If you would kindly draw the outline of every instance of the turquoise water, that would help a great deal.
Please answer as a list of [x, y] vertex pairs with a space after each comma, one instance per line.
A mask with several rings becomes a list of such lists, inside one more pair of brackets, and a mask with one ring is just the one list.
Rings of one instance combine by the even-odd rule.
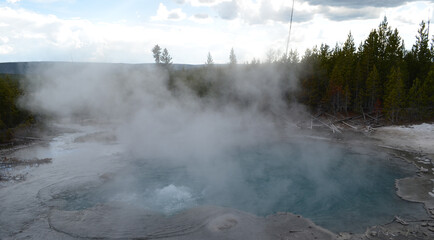
[[395, 179], [411, 176], [411, 166], [397, 160], [391, 161], [384, 156], [362, 154], [327, 144], [309, 143], [291, 143], [287, 142], [237, 149], [202, 162], [150, 160], [138, 159], [133, 165], [116, 174], [114, 178], [96, 189], [81, 192], [69, 193], [62, 198], [69, 200], [66, 209], [83, 209], [101, 202], [123, 202], [156, 211], [172, 214], [184, 209], [200, 205], [218, 205], [242, 210], [261, 216], [265, 216], [278, 212], [292, 212], [311, 219], [317, 224], [333, 231], [364, 232], [368, 226], [389, 222], [397, 215], [405, 219], [412, 219], [417, 216], [427, 215], [421, 204], [414, 204], [401, 200], [395, 193]]

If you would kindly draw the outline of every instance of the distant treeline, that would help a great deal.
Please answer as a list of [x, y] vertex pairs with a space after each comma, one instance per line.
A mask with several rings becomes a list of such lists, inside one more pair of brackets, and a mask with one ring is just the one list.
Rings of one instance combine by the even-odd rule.
[[[259, 70], [254, 74], [245, 74], [253, 68], [266, 70], [266, 67], [274, 69], [275, 74], [264, 75], [265, 79], [279, 73], [281, 88], [280, 96], [284, 97], [288, 102], [296, 100], [307, 106], [314, 112], [345, 113], [373, 113], [384, 114], [391, 123], [409, 121], [430, 120], [434, 119], [434, 39], [430, 41], [428, 25], [422, 21], [416, 37], [416, 41], [410, 51], [406, 49], [397, 29], [392, 30], [385, 17], [377, 29], [372, 30], [366, 40], [357, 47], [350, 32], [344, 44], [338, 44], [333, 48], [325, 44], [306, 51], [301, 60], [296, 52], [281, 56], [271, 51], [267, 56], [266, 62], [261, 63], [254, 58], [251, 63], [235, 66], [239, 69], [235, 74], [243, 72], [242, 77], [258, 77]], [[228, 66], [216, 66], [215, 74], [207, 74], [208, 70], [213, 64], [210, 53], [204, 68], [173, 72], [170, 84], [180, 78], [200, 96], [205, 96], [209, 93], [215, 92], [214, 85], [221, 86], [221, 82], [227, 82], [235, 73], [227, 70], [237, 63], [231, 59], [235, 57], [232, 49]], [[293, 84], [294, 80], [298, 82], [296, 88], [287, 86]]]
[[[228, 64], [215, 64], [210, 52], [203, 66], [172, 64], [172, 58], [167, 50], [156, 45], [152, 50], [158, 68], [165, 69], [168, 75], [167, 87], [175, 94], [182, 94], [186, 89], [203, 99], [205, 103], [211, 103], [216, 106], [228, 104], [237, 104], [242, 107], [253, 106], [265, 111], [269, 110], [273, 111], [282, 107], [281, 101], [289, 105], [296, 101], [305, 105], [314, 113], [321, 112], [350, 114], [373, 113], [384, 114], [391, 123], [434, 119], [434, 39], [430, 40], [429, 28], [425, 22], [421, 23], [411, 50], [406, 49], [397, 29], [392, 30], [385, 17], [377, 29], [373, 29], [365, 40], [357, 47], [350, 32], [344, 44], [338, 44], [333, 48], [325, 44], [307, 50], [300, 60], [296, 52], [291, 51], [288, 55], [279, 55], [272, 51], [267, 54], [267, 60], [262, 63], [255, 59], [245, 64], [238, 64], [235, 51], [231, 48]], [[32, 79], [25, 79], [23, 75], [11, 75], [0, 74], [0, 142], [10, 139], [18, 126], [32, 122], [33, 118], [28, 111], [19, 108], [17, 102], [21, 95], [25, 94], [21, 85]], [[5, 73], [23, 71], [32, 67], [47, 69], [51, 66], [59, 66], [79, 68], [91, 67], [101, 70], [114, 68], [125, 69], [152, 69], [155, 65], [102, 64], [44, 63], [6, 63], [1, 65]]]
[[385, 18], [378, 28], [371, 31], [367, 39], [356, 48], [351, 32], [343, 45], [338, 45], [332, 49], [326, 45], [307, 51], [300, 63], [302, 72], [300, 76], [300, 83], [301, 89], [298, 96], [299, 101], [315, 109], [319, 108], [332, 112], [383, 112], [391, 122], [397, 122], [409, 120], [420, 120], [433, 118], [434, 109], [434, 39], [430, 42], [429, 35], [429, 28], [423, 21], [420, 25], [415, 42], [411, 50], [407, 51], [397, 29], [392, 30]]
[[0, 143], [7, 141], [11, 139], [13, 135], [14, 128], [22, 124], [25, 124], [33, 121], [31, 115], [26, 111], [19, 108], [17, 102], [19, 97], [23, 94], [22, 89], [20, 86], [20, 77], [16, 75], [6, 75], [0, 74]]

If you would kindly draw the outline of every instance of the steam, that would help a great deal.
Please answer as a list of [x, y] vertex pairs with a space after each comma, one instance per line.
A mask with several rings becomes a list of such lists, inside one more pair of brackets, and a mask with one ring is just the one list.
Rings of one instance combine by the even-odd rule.
[[[302, 133], [293, 126], [305, 116], [304, 109], [296, 104], [287, 101], [292, 90], [296, 88], [296, 71], [277, 65], [220, 66], [206, 67], [195, 72], [203, 78], [204, 83], [212, 85], [210, 92], [200, 98], [183, 70], [174, 74], [155, 66], [111, 64], [47, 64], [28, 71], [25, 94], [20, 102], [22, 106], [55, 122], [96, 124], [110, 134], [88, 134], [96, 140], [103, 138], [116, 139], [115, 149], [121, 153], [113, 157], [110, 145], [101, 144], [87, 145], [86, 151], [77, 151], [67, 161], [80, 159], [74, 172], [80, 172], [83, 161], [95, 161], [94, 167], [86, 168], [85, 174], [105, 175], [103, 165], [112, 160], [116, 161], [112, 169], [116, 169], [115, 177], [107, 177], [100, 195], [105, 195], [109, 201], [161, 211], [168, 214], [203, 203], [211, 199], [210, 204], [237, 208], [261, 215], [267, 215], [283, 205], [300, 206], [319, 221], [328, 226], [336, 224], [336, 229], [344, 228], [340, 219], [351, 225], [353, 221], [345, 221], [343, 210], [331, 216], [329, 211], [343, 206], [349, 209], [353, 207], [351, 198], [335, 203], [340, 196], [357, 195], [359, 191], [366, 195], [371, 194], [368, 190], [379, 184], [382, 189], [394, 191], [393, 180], [390, 188], [381, 184], [383, 164], [372, 159], [381, 158], [377, 152], [374, 156], [349, 154], [346, 148], [302, 137]], [[86, 138], [81, 137], [73, 143], [86, 144]], [[281, 209], [277, 211], [291, 211], [295, 209]]]
[[48, 64], [29, 70], [27, 75], [29, 80], [26, 91], [28, 93], [22, 100], [22, 105], [37, 114], [41, 114], [55, 118], [73, 118], [78, 116], [100, 120], [120, 120], [123, 118], [127, 119], [134, 111], [144, 104], [147, 109], [152, 106], [157, 107], [164, 102], [168, 102], [172, 100], [168, 91], [162, 83], [167, 74], [156, 68], [138, 69], [131, 68], [126, 65], [119, 65], [115, 68], [105, 64], [66, 64], [56, 63]]
[[[215, 84], [214, 92], [203, 98], [198, 97], [180, 78], [175, 80], [175, 90], [168, 90], [169, 73], [164, 69], [153, 66], [142, 66], [99, 64], [64, 64], [56, 63], [33, 69], [28, 72], [27, 93], [21, 101], [22, 106], [38, 114], [42, 114], [56, 121], [81, 121], [91, 119], [95, 122], [107, 124], [122, 147], [127, 159], [138, 159], [144, 161], [156, 161], [168, 165], [181, 165], [186, 167], [190, 174], [204, 179], [213, 187], [223, 189], [229, 184], [229, 178], [241, 177], [242, 171], [231, 155], [234, 151], [272, 142], [291, 135], [292, 131], [287, 125], [288, 117], [283, 118], [276, 116], [276, 112], [280, 114], [288, 114], [288, 106], [281, 91], [291, 85], [283, 81], [285, 73], [272, 66], [218, 68], [205, 68], [205, 80]], [[220, 83], [214, 79], [223, 79]]]
[[276, 128], [276, 118], [273, 113], [287, 113], [288, 107], [282, 96], [282, 74], [271, 67], [260, 69], [207, 69], [205, 81], [217, 80], [217, 74], [223, 74], [225, 81], [210, 83], [217, 85], [218, 93], [201, 99], [187, 87], [182, 79], [175, 81], [176, 90], [172, 91], [168, 90], [169, 73], [164, 69], [152, 66], [115, 65], [105, 64], [70, 64], [52, 63], [39, 68], [31, 69], [28, 73], [27, 93], [21, 101], [21, 105], [37, 114], [42, 114], [56, 120], [63, 119], [83, 120], [90, 119], [111, 124], [119, 140], [131, 154], [147, 158], [180, 159], [208, 159], [236, 146], [253, 144], [275, 138], [282, 130]]
[[[289, 107], [283, 95], [284, 90], [294, 85], [287, 81], [288, 70], [270, 65], [260, 65], [255, 68], [250, 66], [204, 68], [206, 81], [211, 81], [216, 92], [202, 98], [197, 96], [182, 79], [176, 79], [174, 90], [168, 90], [169, 73], [164, 69], [153, 66], [141, 66], [98, 64], [61, 64], [57, 63], [30, 70], [28, 74], [27, 94], [21, 101], [22, 105], [36, 113], [41, 113], [55, 121], [81, 122], [90, 119], [95, 123], [104, 123], [104, 127], [114, 134], [123, 151], [125, 161], [136, 160], [147, 162], [153, 161], [164, 166], [181, 166], [186, 168], [188, 174], [204, 181], [211, 192], [223, 192], [230, 184], [239, 184], [239, 190], [252, 195], [252, 190], [245, 186], [241, 164], [237, 158], [237, 150], [250, 149], [291, 138], [296, 132], [291, 126]], [[312, 174], [320, 176], [326, 162], [318, 163], [309, 153], [303, 163], [310, 166]], [[275, 183], [276, 194], [288, 187], [290, 183]], [[306, 148], [293, 139], [294, 151], [304, 152], [300, 148]], [[319, 155], [326, 150], [322, 147], [318, 147]], [[131, 187], [128, 181], [121, 188]], [[308, 146], [313, 152], [314, 146]], [[216, 79], [223, 79], [220, 83]], [[222, 198], [231, 196], [218, 196]]]

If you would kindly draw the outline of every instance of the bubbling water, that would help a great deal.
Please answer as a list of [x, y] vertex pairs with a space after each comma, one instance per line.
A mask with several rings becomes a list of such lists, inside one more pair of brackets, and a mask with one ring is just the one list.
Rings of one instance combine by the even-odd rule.
[[[334, 154], [330, 154], [330, 145], [324, 143], [323, 148], [327, 149], [329, 154], [325, 155], [319, 154], [325, 149], [317, 148], [307, 151], [309, 143], [299, 144], [283, 142], [234, 150], [224, 155], [225, 159], [217, 159], [193, 166], [180, 163], [168, 165], [168, 161], [140, 159], [132, 161], [132, 165], [117, 173], [107, 181], [89, 191], [70, 193], [64, 209], [69, 210], [85, 209], [101, 203], [114, 203], [132, 205], [148, 210], [170, 215], [185, 209], [203, 205], [214, 205], [238, 209], [261, 216], [265, 216], [279, 212], [292, 212], [311, 219], [317, 224], [333, 231], [343, 231], [362, 232], [369, 226], [389, 222], [397, 215], [407, 218], [427, 215], [421, 205], [409, 203], [398, 198], [395, 193], [394, 180], [412, 175], [406, 163], [342, 149], [335, 150]], [[226, 172], [217, 170], [222, 169], [220, 164], [226, 165]], [[214, 167], [215, 171], [210, 171]]]

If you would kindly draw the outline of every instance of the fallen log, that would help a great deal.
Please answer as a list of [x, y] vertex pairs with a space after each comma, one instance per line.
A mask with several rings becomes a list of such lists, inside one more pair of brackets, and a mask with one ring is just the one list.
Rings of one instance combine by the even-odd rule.
[[349, 117], [337, 120], [334, 121], [333, 124], [338, 123], [343, 121], [354, 120], [361, 118], [362, 118], [362, 115], [358, 115], [360, 116]]
[[349, 124], [344, 121], [342, 121], [342, 123], [356, 130], [358, 130], [358, 128]]
[[338, 132], [338, 133], [342, 133], [333, 123], [329, 124], [328, 124], [324, 122], [318, 118], [315, 118], [315, 117], [311, 115], [311, 118], [318, 121], [319, 122], [332, 130], [334, 134], [335, 133]]

